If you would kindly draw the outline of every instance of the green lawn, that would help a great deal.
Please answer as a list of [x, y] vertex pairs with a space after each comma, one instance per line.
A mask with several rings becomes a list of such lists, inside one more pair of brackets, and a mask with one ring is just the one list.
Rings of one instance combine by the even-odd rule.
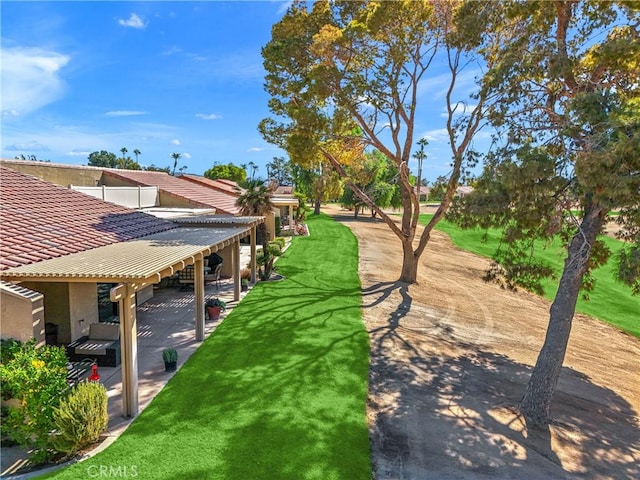
[[322, 215], [309, 218], [311, 237], [297, 238], [277, 264], [286, 281], [259, 283], [230, 314], [116, 442], [97, 456], [51, 475], [46, 478], [67, 479], [89, 478], [104, 468], [127, 468], [140, 479], [272, 479], [367, 480], [371, 478], [370, 450], [365, 413], [369, 354], [368, 337], [362, 321], [357, 240], [347, 228]]
[[[631, 295], [631, 289], [616, 281], [614, 277], [615, 262], [611, 259], [606, 265], [593, 272], [596, 282], [595, 290], [590, 293], [590, 300], [585, 300], [580, 296], [577, 305], [577, 311], [587, 314], [612, 324], [630, 333], [635, 336], [640, 337], [640, 298]], [[436, 228], [450, 235], [455, 246], [489, 258], [496, 250], [500, 237], [500, 231], [496, 229], [490, 229], [486, 244], [482, 239], [484, 231], [478, 229], [464, 230], [447, 221], [441, 221]], [[564, 265], [565, 253], [558, 242], [545, 248], [541, 244], [536, 250], [536, 255], [553, 267], [558, 278], [554, 280], [550, 279], [544, 282], [545, 297], [552, 300], [555, 295], [558, 281]], [[614, 254], [619, 251], [624, 242], [608, 237], [601, 237]], [[431, 215], [421, 215], [420, 222], [426, 224]]]

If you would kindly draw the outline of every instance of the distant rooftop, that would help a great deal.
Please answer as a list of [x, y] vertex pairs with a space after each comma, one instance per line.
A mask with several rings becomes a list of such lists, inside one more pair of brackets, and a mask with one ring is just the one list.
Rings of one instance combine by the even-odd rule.
[[0, 271], [92, 249], [98, 247], [125, 241], [176, 228], [175, 223], [102, 201], [92, 197], [36, 178], [9, 168], [0, 167]]
[[215, 208], [217, 212], [235, 215], [240, 213], [240, 209], [236, 205], [236, 197], [227, 193], [184, 179], [170, 175], [164, 172], [154, 172], [144, 171], [104, 169], [104, 177], [111, 177], [132, 185], [151, 186], [157, 186], [160, 191], [200, 208]]
[[245, 191], [236, 182], [224, 179], [217, 179], [213, 180], [202, 176], [198, 176], [190, 174], [184, 174], [177, 177], [183, 179], [209, 187], [213, 188], [237, 197]]

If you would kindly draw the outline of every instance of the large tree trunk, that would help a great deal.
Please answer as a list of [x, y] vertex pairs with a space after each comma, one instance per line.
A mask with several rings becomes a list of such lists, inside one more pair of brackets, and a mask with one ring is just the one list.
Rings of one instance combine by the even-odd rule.
[[413, 284], [417, 282], [417, 275], [418, 259], [417, 259], [413, 249], [412, 241], [408, 240], [402, 240], [403, 254], [403, 260], [401, 274], [399, 280], [406, 283]]
[[570, 243], [563, 272], [555, 298], [550, 309], [550, 318], [545, 340], [520, 404], [520, 410], [531, 427], [544, 427], [551, 421], [550, 410], [552, 399], [562, 367], [567, 347], [577, 300], [589, 259], [591, 248], [599, 233], [604, 222], [604, 209], [592, 209], [584, 218], [578, 231]]
[[318, 215], [320, 214], [320, 210], [321, 204], [320, 199], [316, 199], [314, 202], [314, 214]]

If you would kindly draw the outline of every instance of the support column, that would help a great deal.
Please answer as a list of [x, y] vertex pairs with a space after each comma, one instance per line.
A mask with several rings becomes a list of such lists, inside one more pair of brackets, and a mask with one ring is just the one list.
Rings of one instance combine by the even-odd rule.
[[232, 246], [232, 276], [234, 288], [234, 301], [240, 301], [240, 289], [241, 285], [240, 276], [240, 243], [237, 239]]
[[250, 258], [251, 282], [255, 284], [256, 280], [256, 245], [257, 229], [255, 226], [251, 228], [250, 239]]
[[119, 302], [120, 326], [122, 391], [123, 416], [128, 417], [135, 417], [138, 413], [139, 409], [138, 394], [138, 369], [137, 340], [136, 293], [135, 284], [120, 284], [111, 290], [110, 294], [111, 300]]
[[204, 264], [202, 256], [194, 262], [194, 274], [195, 320], [195, 333], [196, 341], [203, 341], [205, 337], [204, 302], [205, 302], [204, 275]]

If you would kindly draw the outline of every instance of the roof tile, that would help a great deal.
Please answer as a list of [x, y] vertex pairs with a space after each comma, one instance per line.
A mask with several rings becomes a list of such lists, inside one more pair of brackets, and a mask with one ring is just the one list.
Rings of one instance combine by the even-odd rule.
[[0, 270], [8, 269], [132, 239], [175, 228], [175, 223], [102, 201], [93, 197], [49, 183], [5, 167], [0, 167], [0, 234], [2, 238], [0, 249]]

